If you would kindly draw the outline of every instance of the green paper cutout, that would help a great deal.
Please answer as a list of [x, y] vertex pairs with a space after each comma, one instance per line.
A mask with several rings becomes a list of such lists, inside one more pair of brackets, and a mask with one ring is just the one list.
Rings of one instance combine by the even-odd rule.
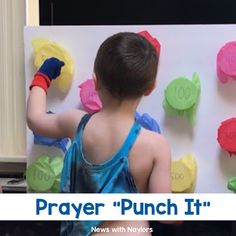
[[197, 88], [198, 96], [200, 95], [201, 87], [199, 76], [195, 71], [192, 77], [192, 82], [196, 87]]
[[56, 179], [51, 189], [51, 192], [54, 193], [58, 193], [59, 192], [60, 182], [60, 177]]
[[187, 119], [191, 124], [195, 124], [195, 119], [196, 121], [195, 117], [197, 104], [194, 104], [191, 108], [186, 110], [185, 113]]
[[228, 189], [231, 190], [236, 193], [236, 176], [230, 179], [229, 180], [227, 186]]
[[197, 73], [194, 73], [191, 81], [186, 78], [182, 77], [180, 77], [172, 81], [167, 87], [165, 91], [165, 96], [163, 102], [163, 108], [166, 114], [169, 115], [176, 115], [183, 116], [185, 115], [188, 120], [191, 124], [195, 124], [195, 116], [197, 105], [198, 100], [200, 95], [200, 82], [199, 77]]
[[56, 177], [53, 170], [52, 169], [49, 164], [49, 157], [47, 156], [41, 156], [37, 161], [33, 163], [27, 168], [26, 173], [26, 177], [27, 183], [30, 189], [37, 192], [45, 192], [49, 191], [51, 187], [52, 187]]
[[60, 179], [63, 165], [63, 158], [58, 156], [51, 159], [48, 156], [44, 155], [42, 156], [41, 156], [27, 168], [26, 173], [26, 180], [30, 190], [34, 192], [58, 192], [60, 183]]
[[57, 156], [53, 158], [50, 164], [53, 170], [56, 177], [56, 178], [53, 185], [51, 189], [51, 192], [56, 193], [60, 192], [59, 191], [60, 183], [61, 174], [63, 166], [63, 158], [58, 156]]
[[39, 157], [36, 161], [38, 162], [49, 163], [49, 156], [45, 155], [43, 155]]
[[177, 110], [184, 110], [188, 109], [193, 106], [196, 102], [197, 98], [197, 89], [193, 83], [187, 79], [185, 78], [178, 78], [174, 80], [167, 86], [167, 87], [165, 91], [165, 97], [167, 101], [170, 106]]
[[56, 177], [59, 177], [61, 174], [62, 169], [63, 165], [63, 158], [59, 156], [55, 156], [57, 157], [54, 157], [51, 161], [50, 165], [54, 172]]
[[181, 115], [179, 114], [180, 112], [169, 105], [166, 99], [164, 99], [162, 105], [164, 110], [166, 114], [172, 116], [177, 115]]

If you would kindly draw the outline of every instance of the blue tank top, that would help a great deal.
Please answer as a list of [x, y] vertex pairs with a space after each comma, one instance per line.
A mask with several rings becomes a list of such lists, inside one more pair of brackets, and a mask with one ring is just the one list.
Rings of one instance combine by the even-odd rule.
[[[142, 127], [135, 121], [126, 139], [121, 147], [112, 158], [107, 161], [100, 164], [92, 164], [86, 160], [83, 153], [82, 138], [84, 129], [92, 114], [86, 114], [81, 120], [74, 139], [70, 147], [65, 156], [63, 169], [62, 171], [60, 188], [62, 193], [134, 193], [138, 193], [132, 176], [129, 171], [128, 157], [131, 149]], [[102, 221], [73, 221], [68, 222], [62, 222], [61, 231], [62, 236], [72, 235], [81, 236], [87, 236], [91, 234], [91, 227], [95, 227], [101, 224]]]

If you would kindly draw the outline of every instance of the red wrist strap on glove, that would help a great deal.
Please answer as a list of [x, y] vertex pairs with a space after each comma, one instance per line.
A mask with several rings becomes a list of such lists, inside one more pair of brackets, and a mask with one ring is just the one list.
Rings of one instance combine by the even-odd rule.
[[34, 76], [34, 78], [29, 88], [31, 91], [32, 87], [36, 86], [41, 87], [46, 93], [47, 91], [47, 90], [50, 86], [51, 82], [49, 78], [44, 74], [39, 72], [37, 72]]

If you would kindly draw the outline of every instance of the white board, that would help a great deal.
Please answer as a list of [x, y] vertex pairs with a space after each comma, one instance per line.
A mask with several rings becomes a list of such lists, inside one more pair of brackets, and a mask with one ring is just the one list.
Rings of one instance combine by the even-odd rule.
[[[26, 90], [28, 96], [28, 87], [32, 79], [35, 69], [33, 63], [33, 50], [31, 46], [31, 39], [38, 37], [45, 37], [62, 45], [70, 54], [74, 60], [76, 66], [73, 84], [68, 95], [64, 96], [55, 88], [51, 88], [48, 93], [48, 108], [57, 113], [72, 108], [76, 108], [80, 107], [79, 95], [77, 86], [83, 81], [91, 77], [93, 70], [93, 62], [99, 45], [109, 36], [115, 33], [123, 31], [129, 31], [136, 32], [147, 30], [160, 41], [162, 48], [157, 79], [158, 85], [154, 92], [148, 97], [145, 97], [138, 109], [141, 113], [146, 112], [152, 115], [159, 123], [162, 131], [170, 143], [172, 151], [172, 159], [178, 159], [189, 152], [193, 152], [197, 158], [198, 171], [195, 192], [203, 193], [212, 192], [230, 192], [227, 188], [227, 183], [228, 179], [236, 175], [236, 156], [230, 157], [225, 151], [221, 150], [216, 140], [218, 127], [222, 121], [228, 118], [236, 116], [236, 81], [231, 81], [224, 85], [217, 80], [216, 73], [216, 55], [219, 50], [226, 42], [236, 40], [236, 25], [154, 25], [150, 26], [57, 26], [25, 27], [25, 56]], [[194, 71], [199, 74], [201, 82], [201, 95], [197, 110], [195, 127], [191, 127], [187, 120], [179, 117], [166, 117], [162, 107], [162, 103], [164, 95], [164, 90], [170, 81], [180, 76], [191, 78]], [[33, 137], [31, 131], [27, 130], [27, 142], [28, 164], [42, 154], [46, 153], [50, 156], [54, 156], [60, 152], [56, 148], [33, 145]]]

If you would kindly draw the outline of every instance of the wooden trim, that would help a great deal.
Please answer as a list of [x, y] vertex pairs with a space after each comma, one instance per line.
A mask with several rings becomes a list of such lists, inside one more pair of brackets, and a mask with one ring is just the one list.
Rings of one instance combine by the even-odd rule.
[[[9, 162], [16, 161], [16, 158], [20, 158], [17, 160], [22, 160], [22, 157], [26, 157], [26, 133], [25, 110], [25, 86], [24, 63], [24, 53], [23, 30], [25, 23], [25, 0], [1, 0], [0, 3], [0, 74], [0, 158], [0, 162], [2, 161], [6, 162], [6, 158], [9, 158]], [[0, 163], [1, 166], [4, 164]]]
[[26, 14], [27, 18], [26, 19], [26, 24], [29, 26], [38, 26], [39, 24], [39, 0], [26, 0], [27, 11]]

